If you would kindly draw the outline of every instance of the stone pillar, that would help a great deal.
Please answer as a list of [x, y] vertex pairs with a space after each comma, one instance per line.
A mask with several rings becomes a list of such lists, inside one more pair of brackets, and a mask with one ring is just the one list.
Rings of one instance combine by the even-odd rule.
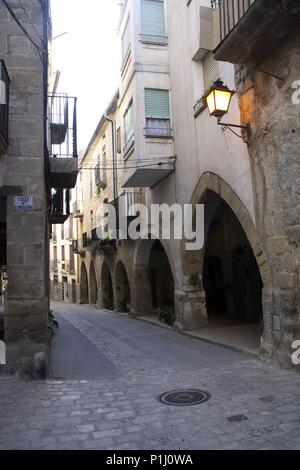
[[206, 310], [205, 292], [202, 286], [202, 282], [198, 285], [190, 285], [188, 277], [185, 275], [185, 283], [181, 291], [175, 291], [175, 300], [176, 320], [174, 327], [180, 330], [195, 330], [204, 327], [208, 324], [207, 309]]

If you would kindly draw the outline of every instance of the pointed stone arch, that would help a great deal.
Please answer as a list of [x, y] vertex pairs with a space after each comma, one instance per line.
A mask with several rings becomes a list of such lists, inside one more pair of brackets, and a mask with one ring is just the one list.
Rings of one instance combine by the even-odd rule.
[[90, 263], [89, 274], [89, 303], [93, 305], [97, 305], [98, 303], [98, 286], [94, 261], [92, 259]]
[[[273, 322], [272, 318], [273, 290], [272, 273], [264, 247], [261, 239], [250, 214], [243, 202], [229, 184], [224, 181], [221, 177], [213, 173], [208, 172], [203, 174], [195, 190], [191, 200], [191, 204], [200, 204], [205, 202], [208, 191], [215, 193], [227, 204], [239, 222], [247, 238], [251, 247], [258, 266], [263, 285], [262, 295], [263, 315], [263, 334], [261, 347], [270, 352], [272, 345], [272, 332]], [[182, 244], [182, 262], [185, 282], [178, 303], [180, 306], [178, 313], [178, 321], [181, 328], [192, 329], [196, 327], [203, 326], [207, 323], [207, 316], [205, 300], [205, 294], [203, 288], [202, 279], [205, 249], [205, 245], [207, 240], [207, 226], [206, 229], [204, 247], [199, 251], [185, 251], [185, 240]], [[196, 273], [199, 275], [199, 287], [189, 285], [190, 278]]]
[[131, 299], [131, 293], [129, 279], [125, 266], [123, 262], [119, 260], [116, 265], [114, 278], [115, 294], [115, 307], [117, 311], [126, 313], [130, 313]]
[[172, 296], [174, 297], [175, 290], [178, 284], [176, 272], [174, 269], [168, 246], [164, 240], [150, 239], [142, 239], [137, 242], [134, 255], [134, 268], [133, 283], [134, 287], [133, 291], [132, 310], [133, 315], [138, 316], [146, 316], [152, 314], [155, 306], [154, 292], [155, 288], [153, 277], [153, 273], [149, 269], [152, 251], [155, 245], [158, 244], [162, 251], [168, 273], [168, 277], [172, 283]]
[[100, 307], [110, 310], [114, 310], [114, 298], [113, 285], [111, 273], [109, 265], [106, 260], [104, 260], [101, 267], [100, 274]]
[[88, 280], [88, 276], [86, 266], [84, 261], [82, 261], [80, 269], [80, 303], [83, 304], [88, 304], [89, 302], [89, 295]]

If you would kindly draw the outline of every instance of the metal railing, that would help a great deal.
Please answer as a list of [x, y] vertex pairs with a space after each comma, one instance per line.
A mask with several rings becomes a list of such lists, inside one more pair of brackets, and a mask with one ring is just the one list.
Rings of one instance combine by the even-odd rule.
[[144, 194], [143, 192], [131, 190], [128, 190], [123, 193], [123, 197], [124, 195], [126, 199], [126, 209], [125, 207], [127, 217], [136, 217], [136, 212], [134, 209], [134, 205], [140, 204], [144, 204], [145, 203], [145, 199]]
[[49, 148], [50, 157], [65, 158], [71, 157], [76, 158], [78, 157], [77, 143], [77, 98], [73, 97], [68, 97], [67, 94], [53, 94], [49, 96]]
[[9, 94], [10, 80], [3, 60], [0, 60], [0, 150], [7, 147], [8, 143], [8, 129], [9, 107]]
[[167, 138], [171, 138], [173, 135], [173, 129], [169, 128], [155, 128], [146, 126], [144, 129], [145, 131], [145, 136], [148, 137], [152, 137]]
[[233, 29], [243, 17], [248, 10], [251, 6], [256, 0], [211, 0], [211, 5], [212, 9], [219, 9], [220, 29], [220, 40], [222, 41]]
[[58, 270], [58, 266], [57, 259], [53, 259], [55, 260], [51, 260], [50, 264], [50, 268], [52, 271], [56, 271]]

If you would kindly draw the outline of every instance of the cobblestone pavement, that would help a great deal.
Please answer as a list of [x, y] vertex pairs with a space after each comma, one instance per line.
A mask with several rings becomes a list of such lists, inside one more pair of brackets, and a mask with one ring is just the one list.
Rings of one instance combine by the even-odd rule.
[[[263, 363], [253, 357], [195, 339], [146, 323], [86, 307], [55, 304], [56, 315], [62, 324], [53, 344], [53, 366], [55, 378], [42, 382], [21, 382], [10, 376], [0, 376], [0, 449], [95, 449], [132, 450], [151, 449], [159, 450], [212, 449], [300, 449], [300, 376], [297, 372], [282, 370]], [[157, 396], [164, 391], [187, 387], [203, 389], [211, 393], [211, 399], [205, 403], [197, 406], [181, 407], [163, 405], [157, 401]]]

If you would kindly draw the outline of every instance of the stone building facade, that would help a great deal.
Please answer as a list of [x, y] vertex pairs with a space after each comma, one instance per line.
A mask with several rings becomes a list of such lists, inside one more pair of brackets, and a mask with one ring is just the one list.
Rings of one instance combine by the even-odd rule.
[[[214, 57], [236, 63], [236, 80], [242, 123], [250, 127], [250, 135], [248, 145], [255, 202], [257, 229], [261, 242], [261, 251], [265, 260], [261, 268], [268, 271], [264, 287], [265, 330], [263, 348], [266, 355], [271, 356], [284, 365], [290, 365], [291, 346], [294, 341], [300, 338], [299, 265], [300, 180], [299, 149], [299, 113], [300, 107], [297, 91], [299, 87], [300, 67], [299, 2], [288, 0], [262, 2], [256, 0], [240, 19], [233, 31], [228, 31], [222, 45], [217, 45]], [[253, 23], [252, 36], [243, 50], [245, 39], [242, 38], [242, 28], [250, 28]], [[239, 51], [231, 44], [239, 42]]]
[[[107, 138], [109, 124], [103, 116], [86, 153], [77, 187], [77, 193], [83, 189], [83, 212], [78, 231], [86, 245], [82, 247], [79, 234], [77, 253], [81, 303], [89, 303], [112, 310], [126, 311], [131, 315], [166, 320], [178, 330], [193, 330], [200, 336], [260, 352], [261, 357], [274, 360], [287, 367], [291, 367], [292, 342], [299, 337], [298, 177], [297, 146], [299, 107], [291, 102], [299, 66], [297, 34], [288, 34], [292, 27], [284, 23], [284, 17], [295, 24], [295, 2], [282, 0], [280, 19], [283, 33], [259, 64], [251, 63], [251, 48], [260, 43], [253, 31], [253, 24], [274, 24], [274, 31], [279, 31], [269, 9], [262, 8], [260, 0], [250, 1], [247, 6], [231, 2], [165, 0], [128, 0], [123, 2], [119, 31], [122, 63], [118, 96], [106, 114], [115, 123], [118, 175], [116, 189], [118, 197], [125, 190], [140, 194], [149, 208], [151, 203], [205, 204], [204, 247], [198, 251], [186, 250], [186, 240], [113, 240], [107, 247], [100, 242], [100, 250], [94, 250], [100, 240], [92, 239], [98, 224], [94, 216], [97, 204], [89, 191], [102, 145], [103, 137]], [[247, 143], [218, 124], [217, 120], [209, 115], [204, 95], [219, 78], [231, 89], [238, 88], [226, 117], [226, 123], [251, 125]], [[102, 201], [115, 202], [115, 196], [105, 189], [101, 194]], [[237, 37], [239, 22], [248, 19], [248, 26], [242, 23], [241, 36]], [[113, 162], [113, 145], [106, 155]], [[244, 31], [251, 31], [253, 45]], [[107, 172], [107, 179], [113, 181], [113, 174]], [[245, 50], [246, 60], [238, 55]], [[128, 224], [136, 214], [127, 217]], [[276, 8], [272, 8], [272, 15], [276, 16]], [[234, 10], [234, 17], [226, 22]]]
[[78, 167], [77, 144], [76, 99], [57, 92], [58, 75], [53, 74], [51, 66], [51, 25], [50, 4], [48, 0], [25, 0], [21, 3], [1, 1], [0, 8], [0, 194], [0, 244], [1, 296], [4, 314], [4, 336], [8, 369], [13, 371], [21, 367], [23, 357], [29, 363], [36, 353], [44, 353], [45, 361], [49, 346], [49, 333], [48, 324], [50, 291], [49, 286], [49, 240], [52, 232], [49, 224], [63, 224], [70, 216], [70, 190], [75, 187]]
[[[16, 3], [7, 5], [2, 1], [0, 5], [1, 119], [0, 191], [1, 243], [1, 266], [2, 276], [7, 278], [7, 289], [4, 294], [5, 336], [7, 363], [13, 369], [17, 367], [22, 357], [29, 356], [47, 349], [48, 331], [49, 290], [48, 285], [48, 241], [49, 237], [48, 224], [48, 194], [45, 182], [45, 148], [47, 144], [45, 135], [48, 61], [47, 46], [50, 27], [48, 1], [26, 0], [22, 8]], [[5, 68], [10, 81], [5, 78], [4, 72]], [[26, 30], [25, 34], [20, 25]]]

